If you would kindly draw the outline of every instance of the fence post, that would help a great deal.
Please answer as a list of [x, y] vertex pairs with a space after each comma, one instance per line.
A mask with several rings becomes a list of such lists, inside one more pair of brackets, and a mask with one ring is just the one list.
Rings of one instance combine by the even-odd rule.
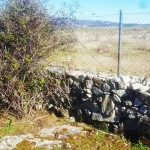
[[119, 78], [120, 76], [120, 74], [121, 70], [120, 72], [121, 68], [121, 58], [122, 44], [122, 10], [120, 10], [119, 21], [119, 33], [118, 46], [118, 72], [117, 73]]

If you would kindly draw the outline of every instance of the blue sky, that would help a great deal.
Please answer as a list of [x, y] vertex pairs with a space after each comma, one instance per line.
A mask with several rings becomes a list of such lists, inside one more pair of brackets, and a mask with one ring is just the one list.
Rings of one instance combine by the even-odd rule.
[[[118, 13], [120, 9], [124, 12], [122, 13], [141, 13], [150, 12], [150, 0], [49, 0], [49, 3], [55, 7], [56, 9], [60, 9], [63, 3], [71, 4], [74, 5], [76, 1], [79, 6], [78, 10], [76, 11], [79, 12], [75, 15], [79, 18], [85, 18], [90, 19], [95, 17], [95, 19], [99, 17], [96, 16], [101, 16], [113, 14], [117, 14]], [[118, 19], [118, 16], [113, 16], [115, 21], [115, 19]], [[107, 17], [108, 20], [111, 19], [111, 15], [109, 18]], [[148, 14], [149, 15], [150, 17], [150, 14]]]

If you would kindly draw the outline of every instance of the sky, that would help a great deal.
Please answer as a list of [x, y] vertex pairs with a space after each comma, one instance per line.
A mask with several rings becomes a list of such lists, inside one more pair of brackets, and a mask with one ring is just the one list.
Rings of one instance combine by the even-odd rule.
[[[63, 3], [71, 4], [72, 5], [76, 5], [76, 2], [78, 6], [79, 6], [77, 10], [76, 17], [79, 18], [88, 19], [95, 18], [95, 19], [99, 17], [104, 16], [110, 15], [109, 19], [110, 17], [111, 19], [111, 15], [114, 14], [118, 14], [120, 9], [124, 13], [143, 13], [150, 12], [150, 0], [48, 0], [50, 1], [50, 5], [53, 5], [56, 9], [60, 9]], [[150, 16], [150, 14], [147, 15]], [[132, 17], [131, 18], [132, 20]], [[115, 21], [115, 18], [114, 19]]]

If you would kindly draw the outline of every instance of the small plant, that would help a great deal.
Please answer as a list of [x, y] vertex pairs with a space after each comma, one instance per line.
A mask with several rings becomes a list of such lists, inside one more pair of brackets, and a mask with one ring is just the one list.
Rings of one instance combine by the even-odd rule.
[[148, 150], [148, 147], [146, 145], [139, 141], [137, 144], [133, 145], [132, 150]]

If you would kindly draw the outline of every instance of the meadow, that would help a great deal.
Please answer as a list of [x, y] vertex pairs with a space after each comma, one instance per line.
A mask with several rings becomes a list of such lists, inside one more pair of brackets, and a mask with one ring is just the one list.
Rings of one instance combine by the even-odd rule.
[[[63, 49], [63, 51], [58, 52], [58, 51], [49, 57], [50, 59], [48, 60], [50, 65], [55, 65], [60, 66], [67, 67], [71, 69], [79, 70], [110, 73], [117, 74], [118, 54], [118, 27], [108, 27], [90, 28], [86, 28], [82, 28], [73, 30], [74, 36], [74, 42], [73, 46], [68, 46], [68, 49]], [[150, 76], [150, 27], [123, 27], [122, 35], [121, 68], [121, 74], [125, 75], [144, 76]]]

